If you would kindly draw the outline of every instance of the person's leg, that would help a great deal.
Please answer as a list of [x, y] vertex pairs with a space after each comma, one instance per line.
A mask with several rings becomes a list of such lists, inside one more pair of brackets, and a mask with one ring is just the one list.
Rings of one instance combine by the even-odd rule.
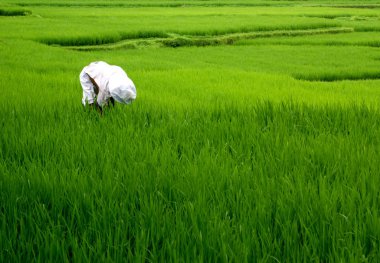
[[113, 97], [110, 97], [110, 101], [113, 107], [114, 105], [115, 107], [115, 101]]
[[93, 85], [89, 76], [86, 72], [86, 68], [88, 67], [84, 67], [79, 76], [80, 81], [83, 91], [82, 104], [85, 106], [87, 102], [90, 104], [94, 103], [95, 95], [93, 87]]

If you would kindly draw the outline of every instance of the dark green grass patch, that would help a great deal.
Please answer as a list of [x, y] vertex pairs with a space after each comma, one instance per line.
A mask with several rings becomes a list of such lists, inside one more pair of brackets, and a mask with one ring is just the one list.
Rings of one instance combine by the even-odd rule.
[[168, 37], [168, 34], [163, 31], [140, 31], [136, 32], [132, 32], [113, 34], [97, 36], [80, 37], [72, 38], [45, 38], [38, 40], [42, 43], [49, 45], [72, 46], [100, 45], [112, 43], [116, 43], [123, 40], [128, 39], [136, 39], [153, 38], [151, 37], [159, 38], [163, 38]]
[[331, 7], [338, 8], [342, 8], [365, 9], [379, 9], [380, 7], [380, 5], [378, 4], [351, 4], [347, 5], [342, 4], [338, 5], [331, 5]]
[[306, 14], [302, 15], [299, 15], [305, 17], [318, 18], [333, 19], [342, 20], [357, 21], [374, 20], [378, 20], [378, 15], [376, 14], [368, 15], [362, 15], [344, 14]]
[[22, 9], [8, 9], [0, 8], [0, 16], [26, 16], [31, 14], [32, 12], [28, 10]]
[[373, 72], [350, 72], [330, 73], [326, 72], [320, 73], [313, 73], [295, 74], [294, 76], [295, 78], [300, 80], [315, 81], [324, 81], [329, 82], [347, 80], [373, 80], [380, 79], [380, 71], [375, 71]]
[[380, 35], [375, 32], [352, 32], [348, 34], [325, 34], [301, 36], [297, 36], [287, 37], [287, 36], [267, 38], [263, 39], [249, 39], [251, 40], [244, 39], [240, 40], [235, 43], [237, 45], [266, 45], [270, 44], [275, 45], [288, 45], [301, 46], [305, 45], [310, 46], [310, 45], [329, 46], [357, 46], [380, 47]]

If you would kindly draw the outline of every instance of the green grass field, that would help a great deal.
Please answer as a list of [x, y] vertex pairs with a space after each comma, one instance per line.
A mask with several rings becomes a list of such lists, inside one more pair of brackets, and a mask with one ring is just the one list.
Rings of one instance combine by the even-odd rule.
[[[64, 0], [4, 0], [0, 6], [0, 262], [354, 262], [380, 262], [380, 2], [375, 0], [347, 1], [308, 0], [304, 1], [222, 0], [187, 1], [151, 0], [136, 1]], [[106, 109], [103, 117], [81, 106], [82, 92], [78, 75], [85, 65], [98, 60], [121, 66], [136, 84], [137, 98], [134, 104]]]

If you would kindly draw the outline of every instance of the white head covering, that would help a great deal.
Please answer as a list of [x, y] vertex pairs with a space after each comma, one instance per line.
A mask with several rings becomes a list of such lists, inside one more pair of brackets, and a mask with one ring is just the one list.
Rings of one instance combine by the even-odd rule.
[[127, 75], [120, 67], [114, 66], [114, 71], [111, 78], [110, 79], [108, 85], [110, 94], [114, 99], [120, 103], [127, 104], [131, 103], [132, 101], [136, 99], [136, 89], [134, 84], [131, 79], [129, 79]]
[[132, 102], [132, 101], [136, 99], [136, 90], [134, 86], [135, 85], [125, 85], [121, 84], [123, 85], [115, 86], [116, 87], [110, 86], [110, 94], [114, 99], [120, 103], [128, 104]]

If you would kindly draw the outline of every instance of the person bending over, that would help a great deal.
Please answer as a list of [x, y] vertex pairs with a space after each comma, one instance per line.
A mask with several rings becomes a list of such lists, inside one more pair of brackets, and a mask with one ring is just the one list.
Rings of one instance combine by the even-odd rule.
[[108, 64], [102, 61], [93, 62], [83, 68], [79, 77], [83, 92], [82, 103], [85, 107], [87, 103], [91, 108], [96, 108], [101, 114], [104, 107], [110, 104], [114, 105], [115, 101], [124, 104], [129, 104], [136, 99], [136, 89], [134, 84], [130, 78], [127, 75], [123, 69], [118, 66]]

